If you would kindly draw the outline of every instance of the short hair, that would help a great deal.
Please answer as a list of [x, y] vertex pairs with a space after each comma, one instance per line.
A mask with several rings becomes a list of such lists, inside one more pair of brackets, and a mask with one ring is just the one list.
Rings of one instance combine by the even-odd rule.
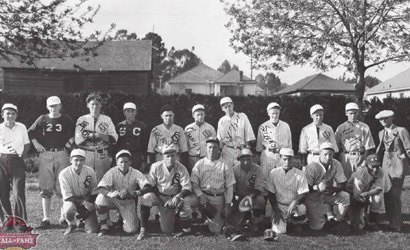
[[175, 113], [174, 111], [174, 107], [172, 105], [168, 104], [167, 104], [163, 106], [162, 106], [160, 110], [160, 114], [161, 114], [166, 111], [173, 111], [171, 112]]
[[95, 93], [92, 93], [88, 95], [86, 99], [86, 102], [87, 104], [93, 100], [97, 101], [101, 103], [102, 102], [102, 98], [99, 94]]

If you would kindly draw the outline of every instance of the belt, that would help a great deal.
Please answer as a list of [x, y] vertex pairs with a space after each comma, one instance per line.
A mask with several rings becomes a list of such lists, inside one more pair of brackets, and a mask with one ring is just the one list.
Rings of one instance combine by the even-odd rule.
[[225, 145], [229, 148], [241, 150], [245, 147], [244, 145], [240, 146], [233, 146]]
[[176, 195], [177, 193], [172, 195], [160, 193], [158, 193], [162, 196], [172, 197]]
[[189, 154], [189, 156], [194, 157], [200, 158], [204, 158], [206, 156], [202, 156], [199, 154], [193, 155]]
[[349, 154], [358, 155], [356, 154], [364, 155], [364, 151], [349, 151], [351, 152], [347, 151], [343, 151], [344, 154]]
[[270, 152], [277, 153], [279, 153], [280, 149], [281, 148], [269, 148], [265, 146], [263, 146], [264, 150], [266, 150]]
[[94, 152], [103, 153], [103, 151], [108, 149], [108, 147], [95, 149], [91, 149], [82, 147], [78, 147], [81, 149], [87, 151]]
[[45, 148], [46, 151], [54, 152], [63, 151], [66, 149], [63, 147], [61, 148]]
[[316, 155], [318, 155], [321, 154], [317, 151], [308, 151], [309, 154]]
[[8, 154], [0, 153], [0, 158], [19, 158], [21, 157], [17, 154]]
[[209, 196], [213, 196], [213, 197], [225, 195], [223, 194], [225, 193], [213, 194], [202, 190], [203, 193]]

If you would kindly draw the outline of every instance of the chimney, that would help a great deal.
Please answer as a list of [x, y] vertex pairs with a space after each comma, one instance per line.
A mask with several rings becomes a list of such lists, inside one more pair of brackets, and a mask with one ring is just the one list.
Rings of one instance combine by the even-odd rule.
[[240, 76], [239, 81], [243, 81], [243, 71], [239, 71], [239, 78]]

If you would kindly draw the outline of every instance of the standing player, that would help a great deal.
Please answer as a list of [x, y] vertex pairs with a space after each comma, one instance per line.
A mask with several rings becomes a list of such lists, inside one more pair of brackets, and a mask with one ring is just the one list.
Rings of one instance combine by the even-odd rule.
[[243, 148], [250, 148], [250, 143], [256, 140], [252, 127], [246, 114], [242, 113], [238, 113], [234, 111], [234, 105], [232, 99], [229, 97], [223, 97], [220, 101], [221, 110], [225, 112], [225, 116], [219, 119], [218, 124], [217, 132], [217, 136], [220, 141], [222, 149], [220, 157], [226, 161], [230, 167], [234, 167], [234, 162], [236, 161], [238, 156]]
[[123, 149], [127, 150], [131, 153], [132, 157], [131, 162], [132, 162], [131, 166], [136, 169], [140, 170], [145, 168], [145, 164], [147, 160], [147, 148], [149, 136], [149, 132], [147, 126], [143, 122], [136, 120], [137, 110], [135, 103], [124, 103], [123, 110], [126, 120], [125, 120], [116, 125], [116, 131], [119, 137], [117, 142], [115, 146], [116, 150], [115, 151], [116, 153]]
[[86, 98], [87, 106], [89, 109], [90, 113], [80, 117], [77, 121], [75, 131], [75, 141], [79, 148], [85, 150], [86, 154], [86, 165], [89, 166], [95, 170], [97, 177], [97, 181], [100, 181], [104, 174], [109, 170], [111, 163], [111, 158], [108, 153], [108, 149], [110, 145], [115, 144], [118, 138], [114, 125], [110, 117], [100, 114], [101, 104], [102, 99], [100, 95], [92, 93]]
[[206, 139], [212, 137], [216, 137], [216, 132], [213, 126], [206, 122], [205, 121], [205, 109], [203, 105], [197, 103], [192, 109], [192, 116], [196, 122], [190, 124], [185, 127], [185, 133], [188, 144], [188, 160], [187, 169], [190, 174], [192, 169], [197, 161], [205, 157], [206, 157]]
[[302, 156], [302, 165], [305, 166], [313, 161], [318, 161], [319, 155], [320, 154], [319, 149], [320, 145], [325, 142], [331, 142], [334, 146], [334, 152], [337, 154], [338, 150], [333, 129], [328, 125], [323, 123], [324, 111], [323, 107], [319, 103], [310, 108], [310, 114], [313, 122], [303, 128], [300, 135], [299, 146], [299, 152]]
[[[297, 217], [305, 214], [305, 210], [302, 204], [309, 190], [307, 180], [303, 171], [293, 167], [293, 161], [294, 153], [292, 149], [288, 148], [283, 148], [280, 150], [281, 162], [281, 167], [273, 169], [269, 175], [268, 184], [268, 189], [270, 202], [272, 205], [273, 212], [272, 225], [272, 230], [277, 234], [284, 234], [287, 230], [287, 222], [293, 223], [292, 217]], [[295, 230], [298, 230], [297, 226], [295, 224]]]
[[[3, 207], [7, 215], [19, 216], [25, 220], [27, 220], [25, 190], [25, 171], [26, 167], [23, 159], [25, 158], [30, 147], [30, 143], [27, 130], [24, 124], [16, 122], [18, 111], [17, 106], [7, 103], [2, 106], [1, 114], [4, 122], [0, 124], [0, 205], [1, 203], [0, 209]], [[14, 209], [13, 212], [10, 200], [10, 190], [12, 187], [13, 195]]]
[[[61, 170], [70, 165], [70, 161], [68, 151], [74, 143], [74, 133], [75, 125], [73, 121], [69, 116], [61, 114], [61, 110], [62, 106], [60, 98], [56, 96], [52, 96], [47, 99], [46, 104], [49, 114], [41, 115], [28, 130], [29, 136], [34, 146], [39, 154], [39, 171], [40, 175], [39, 178], [40, 194], [42, 198], [43, 215], [43, 219], [36, 228], [39, 229], [49, 228], [51, 224], [50, 225], [51, 214], [50, 207], [54, 189], [56, 190], [56, 194], [60, 200], [61, 197], [60, 185], [58, 179]], [[60, 223], [64, 224], [64, 218], [60, 218]]]
[[90, 233], [98, 233], [98, 225], [94, 203], [96, 195], [95, 194], [95, 189], [97, 185], [97, 181], [95, 171], [91, 168], [84, 165], [86, 154], [84, 150], [78, 149], [73, 149], [70, 156], [71, 165], [61, 171], [59, 178], [63, 200], [63, 215], [69, 225], [68, 226], [64, 234], [65, 235], [72, 233], [80, 222], [84, 221], [86, 231]]
[[384, 190], [384, 199], [386, 214], [389, 224], [390, 230], [396, 232], [400, 232], [402, 223], [401, 216], [401, 194], [405, 176], [410, 174], [409, 160], [410, 154], [410, 136], [406, 128], [396, 126], [393, 122], [394, 111], [389, 110], [383, 110], [374, 117], [379, 120], [384, 129], [379, 132], [379, 137], [380, 143], [377, 149], [377, 154], [383, 157], [382, 168], [384, 174], [385, 184], [390, 178], [391, 182], [391, 186], [390, 190]]
[[152, 192], [152, 188], [147, 179], [141, 172], [131, 167], [131, 153], [126, 150], [121, 150], [116, 155], [116, 167], [110, 169], [104, 176], [98, 185], [97, 190], [99, 194], [96, 199], [98, 217], [100, 224], [100, 231], [98, 236], [102, 236], [107, 234], [109, 229], [107, 222], [109, 209], [118, 209], [120, 214], [123, 219], [123, 230], [128, 233], [133, 233], [137, 232], [139, 226], [139, 222], [137, 214], [137, 202], [138, 196], [144, 195], [145, 193]]
[[151, 132], [148, 145], [148, 152], [150, 163], [151, 164], [162, 160], [162, 155], [161, 153], [163, 148], [170, 147], [172, 146], [177, 152], [177, 157], [183, 165], [186, 165], [187, 159], [187, 143], [184, 131], [181, 127], [174, 124], [174, 109], [171, 105], [167, 104], [160, 108], [161, 117], [164, 123], [154, 127]]
[[355, 103], [349, 103], [345, 105], [345, 110], [348, 120], [339, 126], [336, 130], [335, 135], [338, 148], [339, 148], [340, 156], [339, 160], [343, 167], [346, 178], [349, 179], [359, 166], [366, 165], [364, 161], [370, 153], [371, 150], [375, 148], [375, 146], [370, 129], [368, 125], [358, 120], [359, 114], [359, 106]]

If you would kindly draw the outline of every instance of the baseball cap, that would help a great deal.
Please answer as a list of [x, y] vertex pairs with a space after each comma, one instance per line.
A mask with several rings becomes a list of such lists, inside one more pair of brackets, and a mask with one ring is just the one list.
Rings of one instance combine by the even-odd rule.
[[281, 107], [278, 103], [274, 102], [270, 103], [267, 107], [267, 111], [271, 109], [276, 108], [281, 109]]
[[123, 110], [128, 109], [132, 109], [136, 110], [137, 109], [135, 104], [130, 102], [126, 103], [125, 103], [123, 107]]
[[80, 156], [85, 158], [85, 151], [81, 149], [75, 149], [71, 151], [70, 157], [76, 156]]
[[206, 143], [213, 142], [220, 144], [219, 143], [219, 139], [215, 137], [210, 137], [206, 139]]
[[55, 105], [57, 104], [61, 104], [61, 101], [59, 97], [55, 96], [52, 96], [48, 98], [46, 102], [46, 105], [49, 106]]
[[380, 111], [377, 115], [376, 113], [375, 119], [377, 119], [386, 118], [394, 115], [394, 112], [391, 110], [382, 110], [384, 111]]
[[294, 156], [294, 152], [293, 149], [289, 148], [282, 148], [281, 150], [280, 148], [279, 154], [281, 155], [288, 156], [292, 156], [292, 157]]
[[205, 107], [201, 104], [196, 104], [198, 105], [194, 105], [192, 109], [192, 113], [193, 113], [198, 110], [205, 110]]
[[374, 154], [373, 155], [369, 155], [366, 159], [366, 163], [371, 166], [380, 166], [381, 164], [381, 163], [378, 156]]
[[345, 107], [345, 111], [352, 110], [359, 110], [359, 108], [357, 104], [353, 102], [349, 103], [347, 103]]
[[313, 105], [310, 109], [310, 115], [313, 115], [316, 111], [320, 110], [324, 110], [324, 109], [321, 105], [317, 104], [315, 105]]
[[333, 143], [329, 142], [323, 142], [320, 146], [320, 150], [327, 149], [332, 149], [334, 152], [334, 147]]
[[241, 160], [240, 159], [247, 156], [252, 157], [253, 155], [251, 151], [252, 150], [250, 150], [246, 148], [242, 149], [238, 157], [237, 156], [237, 160]]
[[131, 157], [131, 153], [127, 150], [123, 150], [125, 149], [121, 150], [116, 154], [116, 159], [115, 157], [116, 161], [120, 156], [125, 155], [129, 155], [127, 156]]
[[5, 103], [2, 107], [2, 111], [6, 109], [12, 109], [16, 111], [17, 113], [18, 111], [17, 106], [13, 104], [9, 103]]
[[178, 151], [172, 146], [172, 144], [168, 146], [164, 146], [162, 149], [162, 154], [171, 153]]
[[226, 103], [233, 103], [232, 99], [229, 97], [223, 97], [220, 101], [220, 106], [221, 106]]
[[161, 114], [166, 111], [170, 111], [174, 112], [174, 108], [173, 106], [169, 104], [166, 104], [162, 106], [160, 110], [160, 114]]
[[268, 241], [275, 241], [277, 238], [277, 236], [275, 232], [271, 229], [267, 229], [264, 231], [264, 235], [263, 240]]

